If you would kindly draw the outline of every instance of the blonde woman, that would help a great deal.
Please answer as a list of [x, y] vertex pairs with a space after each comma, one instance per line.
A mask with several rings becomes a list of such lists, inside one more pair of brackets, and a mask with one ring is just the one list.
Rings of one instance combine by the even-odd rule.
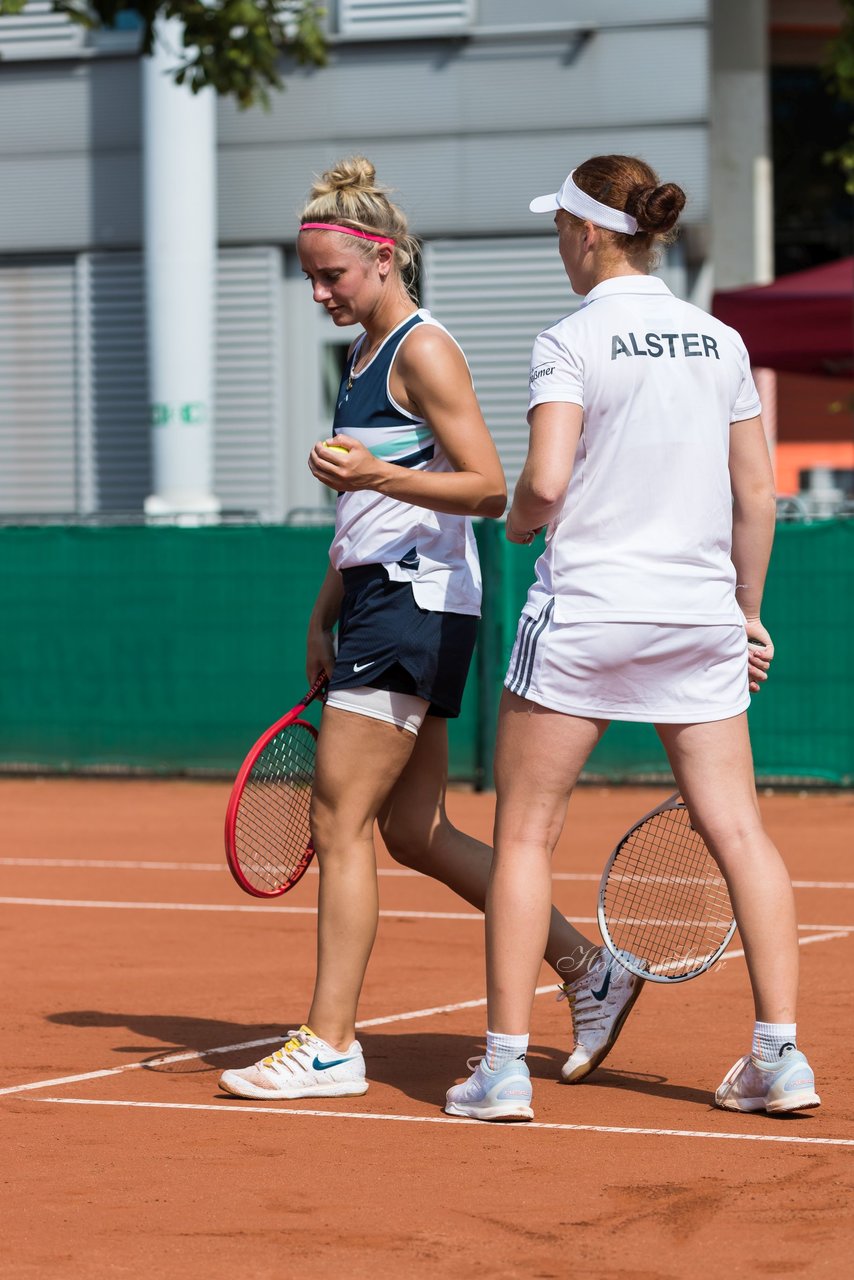
[[[443, 881], [479, 908], [484, 902], [492, 850], [453, 828], [446, 816], [447, 720], [458, 715], [480, 612], [481, 582], [471, 517], [500, 517], [506, 503], [503, 471], [476, 399], [465, 358], [455, 340], [413, 298], [417, 249], [402, 212], [377, 183], [373, 164], [359, 156], [327, 171], [317, 183], [302, 216], [297, 250], [314, 298], [339, 326], [362, 326], [349, 352], [337, 399], [332, 438], [312, 449], [308, 464], [316, 478], [339, 494], [329, 567], [310, 620], [306, 669], [310, 681], [323, 669], [331, 678], [319, 739], [311, 823], [320, 871], [317, 971], [313, 1000], [305, 1022], [278, 1050], [253, 1066], [224, 1073], [221, 1086], [236, 1096], [261, 1098], [358, 1095], [367, 1090], [364, 1056], [354, 1036], [358, 1001], [377, 926], [377, 889], [373, 829], [376, 820], [394, 857]], [[616, 994], [577, 1027], [582, 1069], [591, 1069], [612, 1044], [634, 990], [620, 1000]], [[549, 960], [573, 980], [596, 949], [555, 912], [548, 942]]]

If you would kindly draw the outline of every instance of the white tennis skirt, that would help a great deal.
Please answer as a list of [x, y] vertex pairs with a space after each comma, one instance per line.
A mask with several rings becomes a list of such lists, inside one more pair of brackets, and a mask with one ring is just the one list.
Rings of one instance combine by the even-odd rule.
[[522, 697], [559, 712], [598, 719], [681, 724], [714, 721], [738, 715], [749, 707], [746, 632], [740, 624], [684, 625], [618, 622], [591, 622], [555, 623], [552, 619], [553, 601], [547, 603], [537, 618], [522, 614], [504, 686]]

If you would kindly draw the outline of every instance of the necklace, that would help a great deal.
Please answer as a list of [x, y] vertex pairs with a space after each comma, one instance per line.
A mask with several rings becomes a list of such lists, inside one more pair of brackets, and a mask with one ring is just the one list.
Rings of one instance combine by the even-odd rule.
[[363, 351], [361, 345], [356, 350], [349, 372], [346, 387], [347, 392], [352, 389], [357, 371], [356, 366], [358, 361], [361, 365], [361, 369], [363, 370], [387, 339], [402, 322], [400, 320], [394, 325], [375, 342], [368, 346], [367, 350]]
[[356, 372], [356, 364], [360, 359], [363, 369], [370, 360], [388, 335], [386, 334], [381, 339], [379, 343], [368, 347], [367, 351], [362, 352], [361, 345], [354, 355], [351, 365], [347, 383], [347, 391], [352, 389]]

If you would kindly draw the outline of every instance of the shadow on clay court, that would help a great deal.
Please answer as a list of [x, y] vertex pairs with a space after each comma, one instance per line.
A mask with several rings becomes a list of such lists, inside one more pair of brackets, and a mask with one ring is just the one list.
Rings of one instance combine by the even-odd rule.
[[[81, 1028], [125, 1028], [148, 1043], [116, 1043], [110, 1052], [142, 1063], [147, 1070], [165, 1074], [209, 1074], [214, 1077], [224, 1069], [249, 1065], [284, 1041], [283, 1024], [248, 1024], [212, 1019], [85, 1010], [60, 1012], [48, 1016], [47, 1021], [60, 1025]], [[482, 1038], [438, 1032], [376, 1034], [368, 1031], [360, 1033], [371, 1082], [382, 1083], [415, 1100], [441, 1106], [448, 1085], [465, 1077], [467, 1059], [481, 1056], [485, 1045]], [[708, 1092], [674, 1084], [662, 1076], [625, 1073], [602, 1067], [580, 1089], [601, 1087], [708, 1105]], [[559, 1081], [566, 1047], [531, 1045], [527, 1058], [533, 1079]], [[222, 1047], [255, 1041], [269, 1042], [252, 1048], [219, 1051]], [[194, 1056], [169, 1062], [171, 1056], [189, 1053]], [[159, 1042], [157, 1050], [151, 1048], [151, 1040]], [[213, 1078], [210, 1086], [218, 1094]]]
[[681, 1086], [670, 1081], [665, 1076], [630, 1072], [622, 1072], [601, 1066], [590, 1078], [590, 1083], [598, 1087], [662, 1098], [673, 1099], [703, 1105], [710, 1108], [710, 1097], [708, 1089], [699, 1089], [688, 1086]]
[[[48, 1016], [47, 1021], [59, 1025], [87, 1028], [123, 1027], [149, 1043], [117, 1043], [110, 1048], [113, 1054], [126, 1056], [130, 1060], [142, 1060], [144, 1067], [169, 1074], [213, 1072], [224, 1067], [257, 1060], [264, 1048], [224, 1053], [213, 1051], [223, 1046], [269, 1039], [271, 1050], [282, 1037], [282, 1027], [274, 1024], [245, 1024], [204, 1018], [108, 1012], [93, 1010], [59, 1012]], [[162, 1059], [189, 1052], [197, 1056], [170, 1063]], [[151, 1040], [159, 1042], [157, 1049], [152, 1049]]]

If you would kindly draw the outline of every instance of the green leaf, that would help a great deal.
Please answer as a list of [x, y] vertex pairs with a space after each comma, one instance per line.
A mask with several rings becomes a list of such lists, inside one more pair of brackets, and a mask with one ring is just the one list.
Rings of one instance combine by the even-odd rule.
[[[155, 47], [155, 23], [158, 18], [178, 18], [184, 23], [184, 61], [173, 73], [176, 84], [187, 84], [194, 94], [210, 86], [220, 95], [233, 97], [242, 109], [256, 104], [269, 108], [269, 89], [282, 90], [286, 87], [277, 67], [281, 53], [287, 53], [300, 65], [327, 65], [326, 41], [322, 21], [325, 11], [313, 0], [53, 0], [53, 9], [88, 29], [113, 28], [121, 14], [136, 13], [140, 20], [140, 51], [149, 56]], [[22, 12], [28, 0], [0, 0], [0, 15], [14, 17]]]

